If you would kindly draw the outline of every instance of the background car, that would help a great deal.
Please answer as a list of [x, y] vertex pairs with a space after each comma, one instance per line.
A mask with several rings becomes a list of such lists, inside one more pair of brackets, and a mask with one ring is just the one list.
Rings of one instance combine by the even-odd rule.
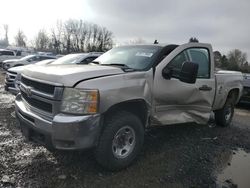
[[0, 49], [0, 66], [2, 66], [2, 62], [9, 59], [15, 58], [19, 59], [17, 58], [21, 58], [21, 52], [17, 52], [10, 50]]
[[13, 94], [17, 94], [19, 91], [19, 85], [22, 71], [28, 66], [41, 65], [46, 65], [51, 63], [55, 60], [53, 59], [48, 59], [35, 63], [36, 64], [21, 66], [13, 67], [7, 70], [5, 80], [5, 90], [8, 91]]
[[52, 63], [52, 65], [55, 64], [62, 64], [60, 65], [67, 64], [87, 64], [91, 62], [104, 53], [102, 52], [92, 52], [88, 53], [84, 53], [70, 54], [64, 56], [58, 59]]
[[[45, 60], [32, 64], [33, 65], [38, 66], [52, 64], [64, 65], [69, 64], [87, 64], [91, 62], [101, 55], [102, 54], [104, 53], [100, 52], [91, 52], [89, 53], [84, 53], [72, 54], [66, 55], [58, 59], [49, 59]], [[22, 71], [28, 66], [32, 66], [31, 65], [27, 65], [25, 66], [18, 66], [10, 68], [7, 71], [5, 81], [5, 90], [8, 91], [13, 94], [17, 94], [19, 91], [19, 85]]]
[[12, 59], [3, 61], [2, 66], [3, 69], [6, 70], [7, 70], [12, 67], [27, 65], [36, 63], [37, 62], [48, 59], [56, 59], [56, 57], [54, 56], [38, 55], [30, 55], [26, 56], [20, 59]]

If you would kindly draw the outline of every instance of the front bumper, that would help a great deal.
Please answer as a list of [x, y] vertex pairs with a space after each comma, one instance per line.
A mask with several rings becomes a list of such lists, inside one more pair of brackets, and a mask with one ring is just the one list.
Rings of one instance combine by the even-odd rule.
[[37, 142], [43, 145], [49, 149], [73, 150], [84, 149], [94, 147], [97, 143], [101, 130], [101, 119], [99, 114], [94, 115], [76, 116], [72, 115], [60, 114], [54, 116], [52, 120], [48, 120], [36, 114], [29, 109], [24, 103], [21, 98], [19, 93], [16, 98], [15, 104], [16, 114], [17, 120], [20, 124], [23, 134], [28, 140]]
[[5, 79], [5, 91], [7, 91], [11, 93], [12, 94], [17, 95], [19, 92], [20, 91], [18, 87], [17, 89], [15, 86], [15, 83], [14, 82], [6, 81]]

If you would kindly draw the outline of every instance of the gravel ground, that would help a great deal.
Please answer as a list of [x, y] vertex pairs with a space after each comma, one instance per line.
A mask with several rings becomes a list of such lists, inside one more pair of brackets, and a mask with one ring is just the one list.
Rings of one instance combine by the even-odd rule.
[[0, 187], [28, 187], [32, 188], [45, 187], [61, 188], [80, 187], [152, 187], [237, 187], [231, 180], [223, 182], [218, 182], [216, 177], [226, 166], [230, 165], [230, 160], [235, 152], [238, 148], [250, 153], [250, 105], [241, 105], [237, 107], [232, 126], [228, 128], [212, 127], [193, 124], [163, 127], [149, 130], [146, 134], [144, 147], [138, 160], [130, 167], [122, 171], [113, 173], [106, 171], [97, 165], [92, 155], [91, 151], [77, 152], [59, 152], [51, 153], [44, 148], [35, 144], [25, 142], [18, 127], [16, 127], [15, 119], [11, 114], [14, 110], [13, 102], [14, 97], [3, 90], [4, 79], [4, 75], [0, 70]]

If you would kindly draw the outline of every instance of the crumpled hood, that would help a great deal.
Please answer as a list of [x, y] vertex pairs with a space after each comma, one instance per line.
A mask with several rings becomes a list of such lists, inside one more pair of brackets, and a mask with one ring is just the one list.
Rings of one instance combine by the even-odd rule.
[[37, 80], [45, 81], [51, 83], [55, 83], [70, 87], [74, 86], [76, 83], [82, 80], [94, 78], [99, 77], [125, 73], [119, 68], [110, 66], [92, 65], [47, 65], [43, 66], [26, 66], [22, 73], [23, 75]]

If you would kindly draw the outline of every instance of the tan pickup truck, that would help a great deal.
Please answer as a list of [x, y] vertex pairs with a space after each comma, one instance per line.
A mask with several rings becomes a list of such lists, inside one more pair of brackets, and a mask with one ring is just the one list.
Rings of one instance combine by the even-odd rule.
[[145, 129], [149, 127], [160, 125], [164, 126], [181, 123], [194, 122], [201, 124], [206, 124], [210, 117], [211, 112], [215, 112], [215, 118], [218, 125], [229, 126], [234, 115], [234, 106], [240, 98], [242, 93], [242, 74], [238, 72], [229, 72], [221, 71], [215, 74], [213, 51], [211, 45], [200, 43], [188, 43], [181, 45], [137, 45], [116, 47], [105, 53], [88, 65], [50, 65], [42, 66], [37, 69], [30, 67], [22, 72], [20, 87], [21, 93], [17, 95], [15, 103], [17, 119], [26, 138], [40, 143], [50, 149], [72, 150], [93, 148], [98, 162], [106, 168], [113, 170], [121, 169], [129, 165], [138, 155], [143, 145]]

